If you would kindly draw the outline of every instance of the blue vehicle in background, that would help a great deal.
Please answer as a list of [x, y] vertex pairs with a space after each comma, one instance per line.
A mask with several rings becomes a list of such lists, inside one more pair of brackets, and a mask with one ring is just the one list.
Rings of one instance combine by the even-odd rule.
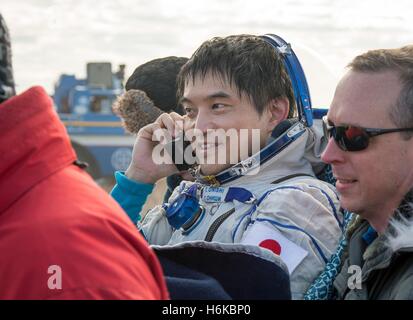
[[131, 160], [134, 137], [126, 132], [122, 127], [120, 118], [112, 112], [112, 105], [115, 100], [123, 91], [124, 65], [120, 65], [118, 73], [112, 73], [111, 63], [104, 62], [87, 63], [87, 79], [79, 79], [72, 75], [62, 74], [56, 84], [53, 96], [54, 103], [60, 118], [66, 127], [79, 160], [89, 163], [87, 170], [94, 179], [112, 176], [115, 170], [125, 170]]

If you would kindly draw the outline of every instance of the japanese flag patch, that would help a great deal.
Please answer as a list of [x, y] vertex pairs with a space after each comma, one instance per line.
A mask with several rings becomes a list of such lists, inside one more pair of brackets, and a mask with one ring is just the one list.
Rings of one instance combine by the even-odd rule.
[[280, 256], [280, 257], [287, 266], [290, 274], [291, 275], [296, 268], [304, 259], [307, 256], [308, 252], [285, 237], [281, 233], [276, 227], [266, 222], [255, 222], [247, 231], [241, 243], [243, 244], [256, 245], [267, 249]]

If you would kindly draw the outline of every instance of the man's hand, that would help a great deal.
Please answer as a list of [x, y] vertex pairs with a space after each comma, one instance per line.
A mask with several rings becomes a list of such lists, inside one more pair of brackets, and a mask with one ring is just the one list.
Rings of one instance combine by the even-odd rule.
[[168, 154], [163, 155], [165, 158], [169, 158], [168, 164], [158, 164], [154, 162], [153, 155], [153, 150], [156, 145], [160, 143], [164, 144], [169, 141], [164, 141], [167, 136], [173, 139], [181, 132], [183, 132], [184, 121], [187, 125], [188, 121], [187, 116], [182, 116], [174, 112], [170, 113], [164, 113], [158, 117], [155, 122], [140, 129], [137, 135], [133, 150], [132, 161], [125, 173], [127, 177], [144, 183], [153, 183], [162, 178], [178, 172], [177, 168], [173, 163]]

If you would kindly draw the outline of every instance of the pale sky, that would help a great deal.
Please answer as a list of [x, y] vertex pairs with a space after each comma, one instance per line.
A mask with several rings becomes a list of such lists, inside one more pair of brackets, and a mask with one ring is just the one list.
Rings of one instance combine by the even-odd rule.
[[[212, 37], [243, 33], [257, 34], [274, 33], [283, 37], [294, 46], [309, 48], [316, 53], [333, 74], [338, 75], [342, 73], [346, 64], [356, 55], [372, 48], [395, 47], [413, 43], [413, 6], [409, 0], [386, 1], [382, 0], [256, 0], [252, 1], [238, 0], [212, 0], [204, 1], [182, 0], [169, 1], [165, 0], [18, 0], [2, 0], [0, 9], [9, 27], [12, 39], [15, 76], [19, 93], [36, 84], [43, 85], [49, 93], [53, 93], [53, 84], [61, 73], [85, 75], [86, 63], [90, 61], [111, 61], [114, 69], [121, 63], [127, 64], [127, 77], [139, 65], [151, 59], [172, 55], [189, 56], [205, 40]], [[312, 77], [310, 87], [322, 80]]]

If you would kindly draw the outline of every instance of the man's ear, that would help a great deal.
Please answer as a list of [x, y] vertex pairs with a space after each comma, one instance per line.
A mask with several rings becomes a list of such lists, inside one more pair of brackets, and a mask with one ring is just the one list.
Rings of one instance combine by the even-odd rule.
[[275, 99], [272, 100], [268, 103], [266, 113], [267, 111], [269, 115], [268, 130], [270, 132], [282, 121], [288, 118], [289, 110], [290, 107], [288, 98], [284, 97], [283, 98], [279, 98]]

